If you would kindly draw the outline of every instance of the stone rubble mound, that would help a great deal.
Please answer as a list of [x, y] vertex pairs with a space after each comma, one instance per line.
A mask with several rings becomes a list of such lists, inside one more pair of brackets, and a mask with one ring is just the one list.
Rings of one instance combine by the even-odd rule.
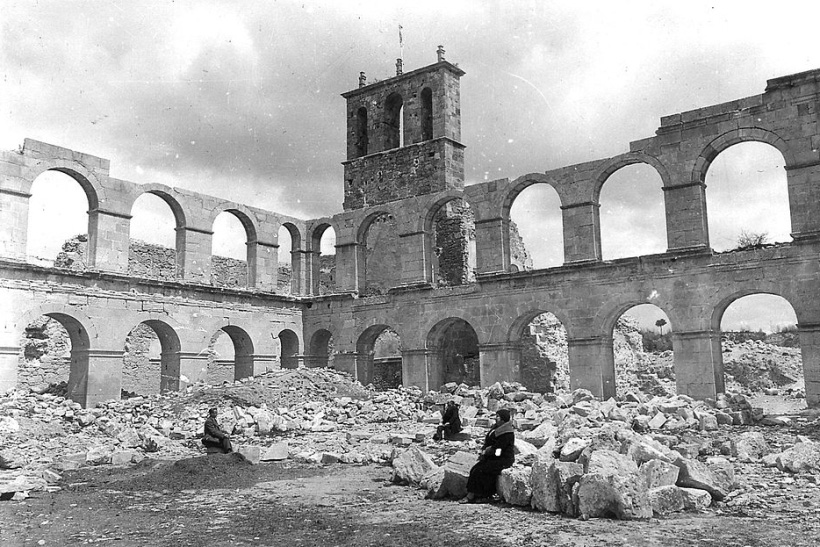
[[[619, 518], [644, 518], [650, 510], [661, 513], [697, 507], [733, 496], [732, 465], [719, 459], [704, 460], [705, 455], [730, 457], [738, 461], [761, 461], [790, 473], [820, 473], [818, 451], [808, 438], [773, 451], [764, 439], [743, 433], [715, 448], [706, 435], [722, 427], [751, 424], [786, 425], [789, 419], [768, 417], [751, 406], [742, 395], [722, 395], [715, 401], [694, 401], [686, 396], [648, 397], [635, 390], [619, 400], [598, 401], [586, 390], [556, 394], [537, 394], [516, 383], [498, 383], [483, 389], [452, 383], [427, 393], [412, 387], [377, 392], [332, 369], [299, 369], [278, 371], [220, 386], [195, 385], [182, 392], [112, 401], [87, 409], [58, 395], [17, 390], [0, 398], [0, 435], [5, 441], [0, 453], [0, 495], [4, 499], [24, 499], [31, 491], [57, 491], [64, 471], [92, 465], [129, 465], [147, 458], [177, 460], [205, 454], [199, 439], [208, 408], [217, 406], [222, 427], [231, 431], [235, 449], [252, 463], [287, 459], [325, 465], [340, 463], [377, 463], [394, 465], [393, 481], [423, 486], [433, 499], [463, 496], [467, 475], [496, 410], [505, 407], [513, 410], [517, 427], [517, 465], [502, 475], [498, 490], [508, 503], [575, 516], [613, 516]], [[459, 402], [465, 430], [456, 439], [433, 444], [431, 438], [447, 400]]]

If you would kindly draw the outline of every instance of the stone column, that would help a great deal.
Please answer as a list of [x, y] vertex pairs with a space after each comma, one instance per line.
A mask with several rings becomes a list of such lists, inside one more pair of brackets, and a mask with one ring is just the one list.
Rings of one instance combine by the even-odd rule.
[[130, 223], [131, 215], [105, 210], [99, 208], [89, 212], [88, 262], [88, 266], [97, 270], [124, 273], [128, 271]]
[[372, 369], [372, 355], [367, 355], [354, 352], [341, 352], [334, 355], [333, 365], [336, 370], [350, 374], [357, 380], [363, 384], [366, 385], [372, 381], [373, 374]]
[[816, 204], [820, 202], [820, 162], [815, 162], [810, 164], [786, 167], [792, 234], [793, 239], [797, 242], [820, 239], [820, 222], [816, 210]]
[[820, 407], [820, 323], [815, 323], [811, 324], [799, 324], [798, 329], [800, 340], [801, 354], [804, 374], [807, 405], [810, 407]]
[[409, 233], [399, 234], [399, 241], [401, 256], [401, 283], [405, 285], [412, 285], [431, 281], [430, 274], [428, 240], [428, 234], [423, 231]]
[[177, 250], [177, 273], [183, 280], [207, 284], [211, 283], [211, 269], [212, 231], [190, 227], [176, 228]]
[[601, 261], [601, 244], [599, 210], [599, 204], [591, 202], [582, 203], [572, 204], [561, 207], [563, 223], [564, 259], [565, 264]]
[[677, 390], [678, 394], [687, 395], [696, 399], [715, 398], [717, 393], [725, 392], [725, 387], [720, 340], [720, 332], [711, 330], [682, 332], [673, 331], [672, 336]]
[[29, 202], [31, 194], [8, 188], [0, 188], [0, 224], [3, 228], [0, 232], [0, 256], [11, 259], [25, 261], [26, 257]]
[[336, 245], [336, 276], [335, 281], [337, 290], [341, 292], [355, 292], [359, 290], [359, 278], [360, 273], [359, 262], [360, 261], [359, 252], [362, 247], [358, 244], [354, 242], [351, 243]]
[[476, 242], [476, 266], [477, 274], [504, 272], [508, 271], [511, 259], [509, 225], [504, 219], [498, 218], [475, 220]]
[[270, 243], [259, 241], [248, 242], [248, 262], [249, 286], [267, 292], [275, 292], [277, 288], [278, 276], [278, 244]]
[[437, 350], [426, 349], [402, 350], [402, 384], [407, 387], [412, 386], [416, 386], [424, 391], [428, 391], [432, 389], [438, 389], [443, 383], [443, 370], [439, 353]]
[[705, 190], [706, 186], [702, 183], [689, 183], [663, 187], [664, 195], [668, 251], [700, 249], [709, 248], [706, 207]]
[[616, 396], [613, 345], [613, 340], [611, 336], [595, 336], [583, 338], [568, 338], [568, 355], [571, 389], [587, 389], [595, 396], [603, 400]]
[[0, 395], [16, 387], [18, 379], [18, 370], [20, 354], [20, 347], [16, 346], [0, 346]]
[[304, 295], [309, 294], [308, 288], [310, 287], [309, 278], [309, 274], [310, 270], [307, 259], [307, 252], [302, 250], [293, 250], [291, 253], [291, 295]]
[[121, 393], [122, 367], [124, 350], [91, 350], [73, 349], [71, 355], [70, 376], [68, 386], [68, 397], [86, 408], [93, 407], [102, 402], [110, 400], [119, 400]]

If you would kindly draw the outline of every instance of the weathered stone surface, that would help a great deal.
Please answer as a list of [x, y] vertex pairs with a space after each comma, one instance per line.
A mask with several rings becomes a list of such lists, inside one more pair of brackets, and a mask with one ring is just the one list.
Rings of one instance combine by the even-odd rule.
[[679, 477], [677, 482], [677, 486], [688, 488], [694, 488], [707, 491], [717, 501], [723, 500], [733, 487], [732, 482], [727, 482], [727, 478], [724, 473], [715, 473], [712, 467], [695, 460], [681, 458], [675, 463], [680, 469]]
[[802, 442], [796, 444], [791, 448], [779, 454], [776, 459], [777, 466], [781, 471], [785, 471], [793, 473], [811, 473], [816, 474], [820, 473], [820, 443], [808, 442]]
[[7, 434], [19, 432], [20, 428], [19, 423], [14, 418], [7, 416], [0, 416], [0, 434]]
[[704, 490], [691, 488], [679, 487], [680, 492], [684, 503], [684, 510], [701, 510], [710, 506], [712, 502], [712, 497], [710, 493]]
[[679, 468], [673, 464], [657, 459], [653, 459], [641, 466], [640, 471], [646, 480], [647, 488], [651, 489], [666, 486], [674, 486], [678, 480], [679, 472]]
[[235, 447], [235, 451], [245, 457], [246, 460], [253, 464], [257, 464], [260, 463], [261, 453], [261, 447], [253, 445], [240, 445], [237, 447]]
[[684, 496], [679, 487], [672, 485], [665, 485], [649, 489], [648, 493], [653, 512], [660, 515], [668, 513], [682, 511], [685, 507]]
[[640, 474], [634, 461], [630, 458], [610, 450], [599, 450], [592, 453], [586, 466], [586, 473], [581, 477], [574, 499], [576, 503], [578, 514], [587, 517], [612, 517], [621, 519], [648, 518], [652, 516], [652, 509], [648, 495], [644, 477]]
[[127, 465], [131, 463], [137, 455], [136, 451], [130, 450], [124, 451], [114, 451], [111, 455], [111, 459], [110, 463], [113, 465]]
[[105, 446], [92, 447], [86, 454], [85, 458], [85, 462], [91, 465], [98, 465], [110, 463], [113, 450], [111, 447]]
[[499, 477], [497, 485], [498, 493], [502, 500], [512, 505], [522, 506], [526, 506], [530, 505], [532, 496], [532, 488], [530, 482], [531, 468], [517, 466], [512, 468], [504, 469]]
[[572, 498], [573, 488], [583, 473], [583, 466], [577, 463], [563, 462], [544, 456], [539, 456], [534, 463], [531, 474], [532, 494], [531, 506], [540, 511], [562, 513], [575, 517], [575, 508]]
[[538, 448], [537, 448], [532, 444], [524, 440], [516, 438], [514, 446], [516, 456], [527, 456], [535, 454], [538, 452]]
[[330, 452], [323, 452], [320, 457], [320, 462], [324, 465], [339, 463], [341, 458], [339, 454]]
[[265, 449], [260, 458], [261, 461], [279, 461], [286, 460], [289, 455], [289, 446], [287, 442], [279, 442], [271, 445]]
[[762, 433], [756, 432], [744, 432], [731, 439], [731, 455], [743, 462], [751, 462], [760, 460], [763, 456], [767, 455], [771, 450]]
[[415, 485], [420, 483], [424, 476], [438, 466], [434, 463], [428, 455], [416, 447], [413, 447], [403, 452], [397, 457], [393, 459], [393, 467], [392, 482], [404, 482]]
[[536, 447], [541, 448], [550, 439], [555, 437], [557, 433], [557, 428], [552, 424], [548, 422], [543, 422], [535, 428], [531, 430], [523, 432], [521, 435], [522, 438]]
[[[467, 494], [466, 485], [470, 470], [477, 460], [477, 456], [474, 454], [460, 451], [451, 456], [443, 467], [443, 473], [440, 483], [436, 484], [435, 479], [429, 476], [424, 477], [425, 481], [430, 481], [436, 489], [430, 493], [430, 497], [437, 499], [448, 497], [461, 498]], [[436, 479], [438, 474], [433, 474]]]
[[576, 460], [584, 450], [592, 444], [592, 439], [571, 438], [562, 446], [560, 454], [560, 460], [566, 462], [571, 462]]

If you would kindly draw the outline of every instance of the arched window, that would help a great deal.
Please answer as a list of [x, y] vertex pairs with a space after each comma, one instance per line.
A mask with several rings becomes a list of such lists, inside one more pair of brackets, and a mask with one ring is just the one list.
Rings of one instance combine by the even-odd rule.
[[392, 93], [387, 98], [385, 105], [384, 133], [385, 143], [384, 149], [387, 150], [402, 146], [402, 130], [403, 122], [402, 118], [403, 112], [403, 98], [397, 93]]
[[367, 109], [364, 107], [360, 107], [357, 112], [356, 137], [356, 157], [361, 157], [367, 155], [368, 151], [368, 120]]
[[421, 95], [421, 119], [422, 141], [433, 139], [433, 117], [432, 92], [430, 88], [423, 88]]

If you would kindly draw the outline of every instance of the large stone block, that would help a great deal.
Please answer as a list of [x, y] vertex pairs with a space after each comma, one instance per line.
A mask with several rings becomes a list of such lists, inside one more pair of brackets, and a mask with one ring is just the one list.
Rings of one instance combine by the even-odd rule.
[[714, 472], [712, 467], [704, 463], [694, 460], [681, 458], [675, 463], [680, 469], [680, 474], [677, 482], [677, 486], [688, 488], [693, 488], [707, 491], [715, 500], [722, 501], [732, 489], [734, 485], [728, 479], [725, 472]]
[[651, 488], [648, 493], [653, 512], [656, 514], [663, 514], [681, 511], [685, 508], [684, 496], [679, 487], [672, 485], [665, 485], [655, 488]]
[[810, 443], [805, 442], [798, 443], [791, 448], [779, 454], [776, 459], [776, 465], [781, 471], [785, 471], [793, 473], [820, 473], [820, 443]]
[[573, 488], [583, 474], [583, 466], [577, 463], [567, 462], [561, 462], [550, 457], [539, 456], [533, 466], [531, 475], [532, 493], [531, 505], [535, 510], [558, 513], [563, 513], [575, 517], [575, 508], [572, 498]]
[[393, 459], [393, 468], [392, 481], [399, 483], [408, 483], [414, 485], [419, 484], [425, 475], [434, 469], [438, 467], [431, 459], [428, 455], [416, 447], [411, 447]]
[[477, 456], [474, 454], [460, 451], [451, 456], [442, 468], [443, 473], [434, 470], [424, 477], [422, 482], [426, 483], [431, 487], [427, 496], [437, 499], [449, 497], [456, 498], [464, 497], [467, 493], [466, 487], [470, 471], [477, 461]]
[[523, 467], [512, 467], [514, 468], [504, 469], [498, 479], [497, 488], [499, 494], [502, 500], [512, 505], [523, 506], [530, 506], [532, 495], [532, 488], [530, 482], [531, 468]]
[[648, 518], [652, 516], [652, 508], [649, 498], [644, 477], [640, 474], [634, 461], [629, 457], [610, 450], [599, 450], [592, 453], [587, 463], [586, 472], [581, 478], [574, 496], [578, 514], [585, 517], [608, 517], [620, 519], [631, 519]]
[[640, 471], [646, 480], [647, 486], [650, 489], [666, 486], [675, 485], [679, 475], [679, 468], [673, 464], [660, 460], [654, 459], [641, 466]]

